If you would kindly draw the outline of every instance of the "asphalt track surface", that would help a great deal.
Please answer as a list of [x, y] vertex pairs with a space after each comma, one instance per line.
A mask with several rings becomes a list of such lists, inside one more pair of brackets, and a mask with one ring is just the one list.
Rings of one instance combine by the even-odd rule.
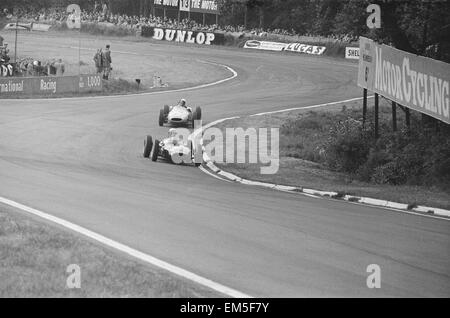
[[[118, 51], [157, 54], [191, 57], [227, 65], [238, 72], [238, 78], [216, 86], [180, 93], [93, 99], [78, 99], [27, 101], [0, 101], [0, 195], [64, 219], [202, 276], [252, 296], [286, 297], [337, 296], [371, 297], [388, 296], [450, 296], [450, 222], [344, 202], [315, 198], [225, 182], [212, 178], [194, 167], [155, 163], [141, 157], [144, 135], [165, 136], [168, 129], [158, 127], [157, 120], [160, 107], [184, 97], [192, 104], [202, 106], [205, 123], [227, 117], [342, 100], [359, 96], [361, 92], [356, 86], [356, 67], [345, 61], [303, 56], [144, 43], [115, 42], [113, 47]], [[378, 264], [381, 269], [381, 289], [369, 289], [366, 285], [368, 264]], [[67, 39], [59, 38], [49, 40], [35, 40], [50, 46], [67, 45]]]

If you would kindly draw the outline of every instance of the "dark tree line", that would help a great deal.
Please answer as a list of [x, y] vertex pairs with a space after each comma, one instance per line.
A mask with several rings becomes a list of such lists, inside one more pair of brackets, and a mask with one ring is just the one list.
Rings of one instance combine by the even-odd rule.
[[[221, 13], [219, 21], [220, 25], [244, 25], [248, 28], [275, 29], [282, 29], [304, 35], [308, 34], [327, 36], [335, 34], [341, 35], [346, 34], [353, 36], [365, 35], [393, 45], [398, 48], [417, 54], [430, 55], [430, 46], [434, 52], [432, 57], [449, 61], [450, 41], [450, 0], [444, 0], [347, 0], [218, 0]], [[106, 2], [113, 13], [121, 13], [131, 15], [148, 15], [153, 13], [153, 0], [98, 0], [99, 3]], [[89, 8], [93, 6], [94, 0], [2, 0], [2, 7], [31, 6], [42, 8], [67, 5], [76, 2], [83, 8]], [[366, 25], [367, 14], [365, 10], [369, 3], [376, 3], [380, 5], [382, 10], [382, 28], [371, 32]], [[161, 16], [161, 9], [156, 13]]]

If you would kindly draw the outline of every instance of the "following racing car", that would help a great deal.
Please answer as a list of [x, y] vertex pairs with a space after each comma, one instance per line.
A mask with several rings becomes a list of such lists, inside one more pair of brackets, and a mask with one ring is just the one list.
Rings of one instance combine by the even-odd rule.
[[153, 142], [152, 136], [148, 135], [144, 141], [143, 157], [149, 158], [151, 154], [151, 160], [155, 162], [159, 157], [175, 164], [193, 164], [197, 167], [201, 165], [202, 157], [202, 152], [194, 147], [192, 140], [183, 141], [178, 138], [176, 129], [173, 128], [169, 130], [168, 137], [160, 141], [157, 139]]
[[201, 108], [197, 106], [194, 112], [191, 107], [187, 107], [185, 99], [181, 99], [179, 103], [175, 106], [171, 106], [165, 105], [163, 109], [160, 110], [159, 119], [159, 126], [162, 126], [167, 123], [172, 125], [181, 126], [189, 126], [194, 127], [194, 120], [200, 120], [202, 116]]

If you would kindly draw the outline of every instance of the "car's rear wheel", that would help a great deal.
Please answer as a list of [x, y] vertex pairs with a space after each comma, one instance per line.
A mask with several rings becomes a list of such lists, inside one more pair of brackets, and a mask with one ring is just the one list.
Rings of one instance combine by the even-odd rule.
[[154, 147], [153, 146], [153, 151], [151, 159], [153, 161], [157, 161], [159, 155], [160, 149], [160, 144], [159, 140], [155, 140]]
[[191, 153], [192, 160], [195, 166], [198, 167], [202, 164], [200, 163], [195, 162], [195, 154], [194, 150], [193, 143], [194, 142], [190, 141], [190, 145]]
[[145, 158], [149, 158], [151, 151], [151, 150], [153, 146], [152, 137], [149, 135], [147, 135], [146, 139], [144, 141], [144, 146], [143, 155]]
[[168, 116], [166, 115], [168, 115], [170, 110], [168, 105], [164, 105], [164, 115]]
[[190, 125], [193, 129], [195, 126], [196, 114], [197, 113], [193, 112], [190, 120]]
[[195, 116], [196, 120], [201, 120], [202, 116], [202, 112], [201, 107], [197, 106], [195, 112], [196, 118]]
[[164, 110], [162, 109], [160, 110], [159, 119], [159, 126], [163, 127], [162, 126], [164, 125], [164, 121], [165, 117], [164, 114]]

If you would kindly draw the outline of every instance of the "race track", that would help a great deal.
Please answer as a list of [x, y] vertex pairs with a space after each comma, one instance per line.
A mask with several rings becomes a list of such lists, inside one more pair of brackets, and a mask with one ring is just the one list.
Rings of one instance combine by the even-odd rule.
[[[118, 51], [148, 54], [171, 54], [176, 57], [188, 57], [228, 65], [238, 72], [238, 77], [220, 85], [191, 91], [137, 96], [28, 101], [0, 101], [0, 196], [10, 199], [62, 218], [183, 268], [252, 296], [287, 297], [334, 296], [376, 297], [383, 296], [450, 296], [450, 222], [344, 202], [314, 198], [224, 182], [210, 177], [196, 168], [154, 163], [141, 156], [144, 135], [165, 136], [168, 128], [158, 128], [157, 121], [160, 107], [184, 97], [190, 104], [202, 106], [204, 121], [209, 122], [226, 117], [341, 100], [360, 96], [361, 92], [356, 86], [356, 66], [345, 61], [293, 55], [284, 55], [236, 50], [114, 41], [113, 48]], [[368, 264], [378, 264], [381, 268], [381, 289], [369, 289], [366, 285]], [[47, 42], [50, 47], [66, 46], [68, 39], [58, 37]]]

